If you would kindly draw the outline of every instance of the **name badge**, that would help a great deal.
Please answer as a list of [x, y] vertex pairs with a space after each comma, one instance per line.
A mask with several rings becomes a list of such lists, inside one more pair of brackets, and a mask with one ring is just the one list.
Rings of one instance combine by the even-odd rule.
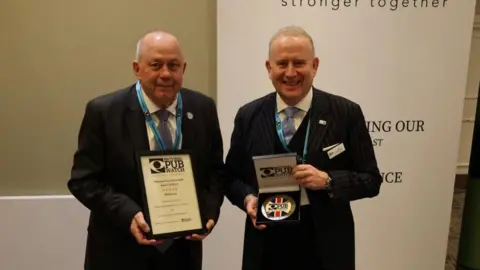
[[338, 143], [331, 145], [324, 148], [323, 147], [323, 151], [327, 151], [339, 145], [339, 143]]
[[330, 159], [331, 159], [345, 151], [345, 147], [343, 143], [336, 145], [334, 148], [330, 149], [327, 153]]

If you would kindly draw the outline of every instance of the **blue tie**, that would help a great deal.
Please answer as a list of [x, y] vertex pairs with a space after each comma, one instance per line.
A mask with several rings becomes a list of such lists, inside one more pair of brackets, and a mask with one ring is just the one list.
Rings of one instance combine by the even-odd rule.
[[293, 118], [295, 115], [299, 110], [298, 108], [294, 107], [288, 107], [284, 109], [286, 116], [282, 123], [284, 137], [287, 145], [289, 144], [289, 143], [296, 131], [294, 120]]
[[[160, 121], [157, 127], [159, 131], [161, 137], [167, 149], [165, 150], [172, 149], [173, 142], [172, 141], [172, 137], [170, 129], [168, 125], [168, 123], [169, 111], [168, 111], [164, 109], [161, 109], [156, 113]], [[165, 239], [161, 244], [157, 245], [156, 244], [157, 251], [158, 250], [163, 253], [173, 244], [173, 239]], [[157, 150], [161, 150], [160, 146], [158, 144], [156, 147]]]

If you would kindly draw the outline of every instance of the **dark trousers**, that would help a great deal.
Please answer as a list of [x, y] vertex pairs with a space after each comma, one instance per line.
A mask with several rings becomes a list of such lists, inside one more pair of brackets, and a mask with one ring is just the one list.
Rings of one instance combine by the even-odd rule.
[[293, 225], [278, 225], [265, 228], [265, 242], [262, 260], [262, 270], [323, 270], [320, 260], [317, 255], [318, 254], [315, 242], [315, 234], [311, 206], [301, 206], [301, 223]]
[[130, 269], [141, 270], [196, 270], [201, 269], [201, 266], [195, 265], [191, 257], [190, 251], [186, 241], [182, 239], [177, 241], [164, 253], [160, 253], [156, 248], [149, 246], [145, 246], [139, 249], [124, 252], [103, 254], [100, 252], [87, 256], [84, 269], [87, 270], [105, 270], [109, 269], [122, 270]]
[[188, 240], [180, 239], [175, 241], [173, 245], [163, 253], [161, 253], [157, 250], [154, 251], [155, 255], [153, 260], [151, 262], [152, 264], [150, 269], [161, 270], [186, 270], [195, 269], [190, 260], [189, 255], [189, 249], [187, 245]]

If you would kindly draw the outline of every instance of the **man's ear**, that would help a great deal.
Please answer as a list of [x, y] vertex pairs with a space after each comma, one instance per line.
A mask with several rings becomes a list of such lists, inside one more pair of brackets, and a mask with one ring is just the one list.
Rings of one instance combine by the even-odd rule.
[[265, 61], [265, 66], [269, 75], [269, 78], [272, 79], [271, 74], [270, 76], [272, 68], [271, 64], [272, 63], [268, 60]]
[[137, 61], [133, 61], [132, 66], [132, 68], [136, 77], [138, 78], [139, 77], [139, 73], [140, 69], [139, 65]]
[[313, 61], [313, 68], [316, 72], [317, 71], [320, 61], [318, 57], [315, 57]]

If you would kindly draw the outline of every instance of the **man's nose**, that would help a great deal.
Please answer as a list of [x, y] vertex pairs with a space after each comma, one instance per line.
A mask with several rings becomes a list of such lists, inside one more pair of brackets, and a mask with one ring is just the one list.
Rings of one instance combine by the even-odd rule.
[[285, 75], [291, 77], [291, 76], [295, 76], [296, 74], [295, 68], [294, 68], [292, 64], [289, 64], [286, 70]]
[[171, 73], [167, 66], [168, 65], [163, 65], [160, 70], [159, 73], [160, 73], [160, 77], [163, 78], [169, 78], [171, 77]]

